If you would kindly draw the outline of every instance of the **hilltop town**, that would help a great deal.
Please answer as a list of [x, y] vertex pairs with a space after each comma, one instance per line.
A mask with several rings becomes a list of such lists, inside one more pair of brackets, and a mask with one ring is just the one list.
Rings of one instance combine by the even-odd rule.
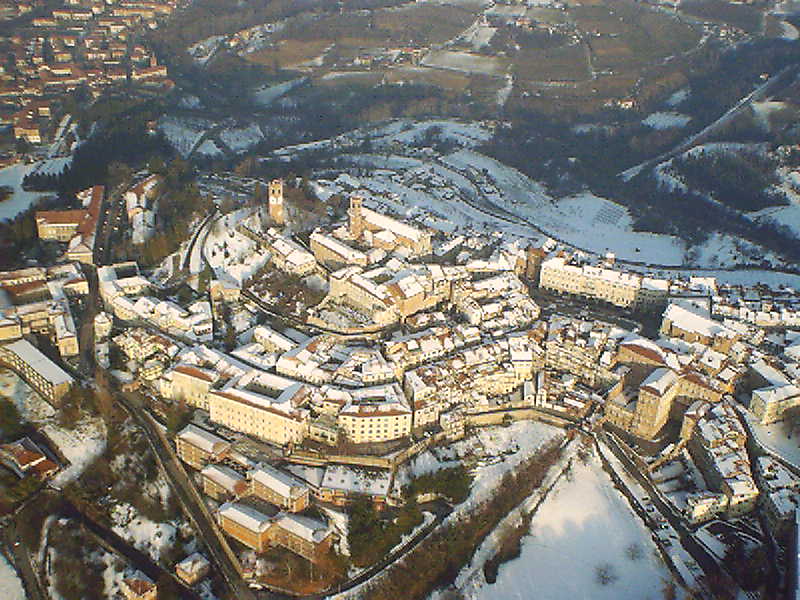
[[[38, 239], [62, 249], [55, 266], [3, 271], [0, 361], [30, 387], [22, 401], [73, 415], [37, 428], [35, 417], [21, 438], [3, 440], [2, 461], [18, 478], [3, 498], [8, 507], [23, 506], [26, 498], [62, 489], [83, 517], [104, 526], [92, 502], [119, 506], [113, 491], [93, 500], [75, 493], [110, 449], [71, 448], [63, 436], [72, 426], [100, 436], [130, 419], [142, 430], [181, 509], [188, 517], [190, 557], [164, 565], [165, 548], [151, 558], [158, 569], [175, 570], [181, 582], [146, 575], [134, 562], [115, 589], [127, 598], [152, 598], [157, 588], [186, 589], [210, 575], [215, 593], [279, 593], [299, 595], [329, 592], [376, 597], [403, 577], [393, 564], [416, 559], [441, 530], [458, 527], [456, 519], [487, 513], [499, 524], [506, 515], [492, 503], [508, 476], [519, 477], [519, 501], [570, 470], [574, 458], [604, 466], [648, 535], [637, 545], [651, 545], [666, 585], [705, 595], [740, 589], [791, 589], [800, 452], [793, 437], [800, 398], [800, 294], [790, 287], [740, 283], [676, 272], [667, 277], [607, 254], [593, 256], [551, 239], [536, 243], [473, 230], [447, 231], [446, 222], [419, 209], [413, 218], [386, 209], [390, 198], [368, 188], [341, 190], [343, 179], [261, 181], [230, 176], [206, 180], [204, 190], [249, 189], [236, 204], [194, 220], [194, 233], [157, 268], [144, 269], [134, 260], [106, 263], [104, 244], [117, 219], [127, 218], [126, 235], [147, 240], [165, 177], [144, 171], [113, 193], [98, 185], [78, 194], [81, 209], [39, 211], [35, 215]], [[134, 535], [112, 507], [110, 524], [122, 535]], [[742, 574], [734, 560], [750, 560], [758, 570]], [[481, 537], [466, 549], [470, 554], [486, 544]], [[520, 475], [541, 468], [538, 479]], [[502, 565], [502, 554], [484, 549]]]

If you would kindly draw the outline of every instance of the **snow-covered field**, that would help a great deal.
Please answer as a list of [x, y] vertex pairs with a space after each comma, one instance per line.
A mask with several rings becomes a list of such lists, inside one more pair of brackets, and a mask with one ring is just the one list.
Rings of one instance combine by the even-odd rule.
[[459, 464], [465, 458], [476, 460], [477, 463], [473, 470], [474, 479], [468, 499], [456, 508], [448, 519], [456, 519], [490, 497], [504, 475], [518, 467], [521, 462], [532, 455], [545, 444], [563, 435], [562, 429], [534, 421], [519, 421], [508, 427], [496, 426], [477, 429], [474, 434], [447, 447], [424, 451], [407, 464], [399, 469], [395, 477], [395, 487], [402, 487], [414, 477], [433, 472]]
[[268, 86], [263, 86], [254, 90], [253, 95], [255, 102], [261, 106], [267, 106], [271, 104], [276, 100], [307, 80], [305, 77], [302, 77], [274, 85]]
[[[464, 591], [468, 600], [520, 600], [530, 598], [541, 600], [559, 600], [563, 598], [630, 600], [661, 597], [662, 579], [672, 579], [667, 569], [655, 554], [649, 531], [629, 507], [626, 500], [615, 488], [594, 458], [587, 466], [574, 461], [571, 477], [561, 479], [534, 516], [529, 536], [523, 539], [521, 556], [501, 566], [496, 583], [477, 586]], [[607, 564], [612, 580], [605, 585], [599, 582], [596, 570]], [[625, 550], [634, 546], [641, 550], [641, 556], [633, 559], [627, 557]]]
[[790, 107], [787, 103], [778, 101], [767, 101], [753, 102], [751, 105], [752, 113], [757, 124], [765, 131], [769, 132], [771, 129], [771, 117], [773, 113], [780, 112]]
[[37, 167], [37, 163], [29, 165], [20, 163], [0, 169], [0, 187], [6, 186], [12, 189], [12, 193], [10, 197], [0, 203], [0, 221], [12, 219], [19, 213], [24, 211], [30, 206], [39, 198], [47, 194], [40, 192], [33, 192], [22, 190], [22, 182], [25, 176]]
[[0, 554], [0, 596], [5, 600], [26, 600], [26, 595], [21, 580], [14, 569], [2, 554]]
[[215, 272], [216, 277], [226, 276], [240, 283], [247, 279], [267, 263], [270, 257], [268, 252], [258, 250], [258, 245], [253, 241], [235, 230], [236, 226], [249, 215], [251, 209], [239, 209], [215, 221], [203, 247], [203, 256]]
[[597, 253], [613, 252], [620, 259], [662, 264], [682, 264], [685, 249], [682, 241], [672, 236], [647, 232], [633, 231], [631, 217], [626, 208], [609, 200], [588, 193], [558, 201], [557, 206], [575, 226], [574, 231], [566, 231], [553, 232], [567, 242], [584, 249]]
[[691, 90], [687, 86], [686, 88], [682, 88], [676, 91], [666, 100], [666, 104], [671, 107], [676, 107], [688, 100], [691, 95]]
[[632, 219], [625, 208], [608, 200], [586, 193], [555, 202], [540, 185], [518, 171], [473, 151], [463, 150], [443, 158], [446, 163], [460, 169], [470, 168], [488, 173], [496, 188], [496, 192], [492, 193], [485, 190], [483, 195], [485, 200], [534, 224], [548, 235], [584, 250], [597, 253], [614, 252], [619, 259], [661, 264], [683, 264], [684, 250], [683, 243], [675, 237], [632, 230]]
[[796, 237], [800, 238], [800, 205], [796, 204], [775, 208], [769, 208], [750, 215], [751, 217], [757, 215], [758, 220], [769, 220], [781, 225], [783, 225], [791, 229], [793, 233]]
[[692, 249], [693, 259], [691, 263], [700, 267], [713, 268], [726, 268], [737, 264], [760, 263], [766, 260], [779, 269], [782, 263], [780, 257], [746, 240], [726, 234], [714, 233], [702, 244]]
[[219, 148], [214, 140], [207, 138], [198, 146], [195, 152], [199, 155], [206, 158], [224, 157], [224, 152]]
[[673, 128], [680, 128], [684, 127], [691, 121], [691, 117], [687, 115], [675, 112], [656, 112], [651, 114], [642, 121], [643, 124], [657, 130], [663, 130]]
[[429, 67], [461, 71], [472, 73], [481, 73], [490, 75], [503, 73], [505, 66], [501, 60], [493, 57], [457, 51], [440, 50], [429, 53], [423, 60], [422, 65]]
[[332, 138], [283, 147], [274, 153], [279, 156], [291, 157], [303, 152], [325, 149], [333, 149], [344, 150], [358, 147], [365, 139], [369, 139], [373, 149], [387, 148], [397, 142], [417, 147], [431, 128], [437, 128], [439, 135], [439, 139], [453, 142], [463, 147], [471, 148], [491, 139], [493, 132], [492, 125], [483, 122], [447, 120], [435, 120], [415, 121], [407, 119], [398, 119], [380, 125], [352, 130]]

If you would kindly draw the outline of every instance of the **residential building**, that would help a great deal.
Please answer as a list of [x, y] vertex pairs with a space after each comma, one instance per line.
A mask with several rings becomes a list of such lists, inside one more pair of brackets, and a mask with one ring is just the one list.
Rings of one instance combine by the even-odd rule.
[[733, 330], [719, 322], [705, 316], [696, 311], [689, 310], [683, 305], [671, 303], [664, 312], [660, 331], [661, 335], [668, 337], [675, 337], [690, 343], [698, 342], [724, 354], [728, 354], [739, 337]]
[[209, 574], [210, 568], [210, 562], [201, 553], [194, 552], [176, 565], [176, 576], [180, 579], [188, 586], [193, 586]]
[[750, 403], [750, 410], [760, 423], [766, 425], [782, 420], [786, 410], [800, 405], [800, 387], [793, 384], [779, 384], [753, 390]]
[[352, 392], [351, 400], [339, 412], [337, 421], [341, 430], [353, 443], [365, 443], [382, 442], [401, 438], [410, 435], [412, 426], [412, 412], [398, 384], [392, 384], [370, 388], [363, 388]]
[[218, 502], [223, 502], [233, 499], [237, 499], [249, 492], [249, 486], [246, 478], [231, 468], [223, 465], [215, 464], [209, 464], [202, 469], [201, 473], [204, 493]]
[[17, 475], [22, 478], [30, 475], [43, 480], [55, 474], [59, 469], [58, 465], [48, 458], [40, 448], [27, 436], [16, 441], [0, 445], [0, 462]]
[[148, 577], [139, 571], [136, 571], [125, 575], [120, 583], [120, 589], [125, 600], [157, 600], [158, 594], [158, 589], [156, 584]]
[[212, 390], [209, 394], [209, 415], [212, 422], [218, 423], [233, 430], [257, 437], [266, 441], [281, 445], [300, 442], [306, 437], [310, 415], [308, 411], [301, 407], [307, 402], [311, 389], [301, 383], [292, 383], [275, 397], [230, 384], [218, 390]]
[[4, 364], [13, 370], [18, 374], [47, 401], [55, 405], [68, 393], [74, 382], [73, 378], [25, 339], [0, 345], [0, 363]]
[[309, 489], [303, 482], [291, 475], [269, 465], [262, 465], [248, 473], [251, 484], [251, 493], [255, 496], [271, 503], [288, 512], [295, 513], [305, 510], [309, 504]]
[[231, 444], [226, 440], [194, 425], [189, 424], [177, 434], [175, 439], [177, 454], [181, 460], [196, 469], [201, 470], [206, 464], [222, 461], [230, 450]]

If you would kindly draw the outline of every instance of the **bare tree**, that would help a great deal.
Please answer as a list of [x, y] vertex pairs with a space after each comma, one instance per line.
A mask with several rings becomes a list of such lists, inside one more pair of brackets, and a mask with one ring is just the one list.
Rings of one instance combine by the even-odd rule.
[[643, 557], [644, 553], [642, 546], [638, 543], [632, 543], [625, 548], [625, 554], [628, 559], [632, 561], [638, 561]]
[[610, 563], [604, 563], [595, 567], [595, 579], [598, 584], [605, 586], [609, 585], [615, 582], [619, 577], [614, 568]]

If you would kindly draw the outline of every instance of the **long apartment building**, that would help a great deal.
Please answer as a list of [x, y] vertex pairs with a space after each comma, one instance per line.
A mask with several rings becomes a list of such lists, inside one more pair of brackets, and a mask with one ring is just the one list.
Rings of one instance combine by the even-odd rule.
[[209, 414], [211, 421], [222, 425], [232, 430], [244, 433], [275, 444], [282, 445], [302, 442], [307, 435], [310, 416], [308, 410], [303, 407], [308, 401], [311, 390], [305, 385], [293, 382], [276, 396], [267, 395], [272, 391], [260, 390], [258, 385], [242, 387], [233, 382], [218, 390], [214, 389], [208, 394]]
[[669, 292], [669, 282], [619, 270], [605, 266], [580, 265], [565, 256], [554, 255], [542, 261], [538, 272], [540, 288], [600, 300], [624, 308], [651, 310], [666, 304]]
[[0, 362], [6, 365], [17, 373], [47, 401], [55, 405], [68, 393], [74, 382], [73, 378], [26, 340], [22, 339], [0, 346]]
[[400, 387], [396, 383], [372, 388], [364, 388], [352, 391], [349, 402], [338, 412], [337, 423], [348, 439], [355, 443], [368, 443], [389, 441], [408, 436], [411, 432], [412, 424], [412, 412]]
[[367, 254], [348, 245], [332, 236], [326, 234], [320, 231], [314, 231], [310, 237], [310, 247], [311, 251], [319, 262], [332, 267], [342, 267], [352, 265], [365, 267], [370, 263]]

